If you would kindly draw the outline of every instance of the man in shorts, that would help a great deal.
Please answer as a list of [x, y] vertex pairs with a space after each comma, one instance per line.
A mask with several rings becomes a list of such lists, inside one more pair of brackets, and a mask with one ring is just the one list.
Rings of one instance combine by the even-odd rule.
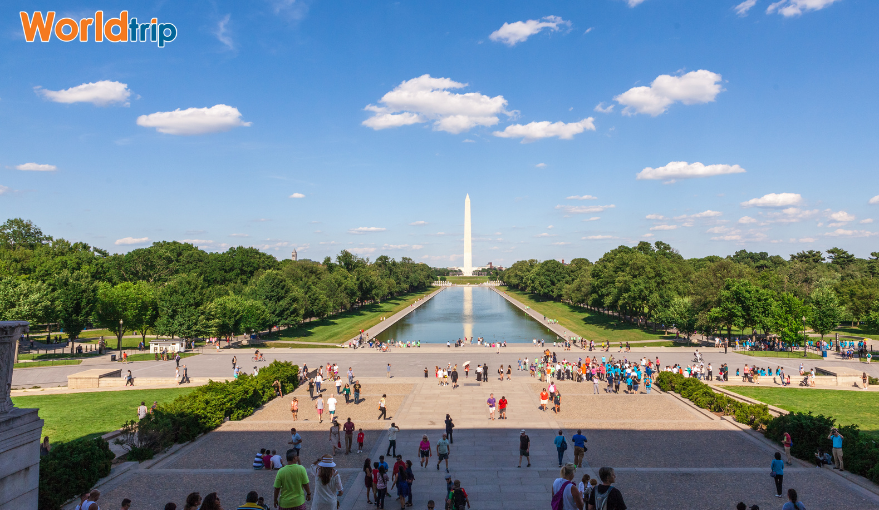
[[521, 468], [521, 462], [523, 455], [527, 460], [527, 467], [531, 467], [530, 460], [530, 439], [523, 428], [520, 433], [519, 456], [519, 464], [517, 467]]
[[508, 402], [505, 398], [505, 396], [502, 396], [498, 403], [499, 417], [499, 419], [506, 419], [506, 410]]
[[295, 450], [296, 457], [299, 457], [302, 446], [302, 439], [301, 435], [297, 433], [296, 428], [291, 428], [291, 440], [288, 444], [292, 444], [292, 450]]
[[444, 459], [445, 460], [446, 468], [446, 472], [449, 473], [448, 463], [450, 451], [450, 443], [447, 438], [447, 434], [443, 434], [442, 439], [437, 442], [436, 446], [436, 450], [438, 458], [437, 469], [438, 471], [440, 469], [440, 465]]
[[489, 410], [489, 416], [490, 420], [495, 420], [494, 415], [496, 407], [496, 400], [493, 395], [493, 393], [491, 393], [489, 399], [488, 397], [487, 403]]

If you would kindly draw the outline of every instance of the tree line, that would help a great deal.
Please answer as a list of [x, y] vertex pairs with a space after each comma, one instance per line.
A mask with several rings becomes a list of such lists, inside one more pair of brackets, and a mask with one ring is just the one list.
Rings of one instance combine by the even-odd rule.
[[708, 335], [720, 332], [731, 336], [732, 330], [750, 329], [751, 335], [776, 335], [791, 346], [803, 343], [804, 324], [823, 337], [846, 320], [856, 324], [864, 320], [871, 331], [879, 331], [879, 252], [873, 252], [870, 259], [861, 259], [840, 248], [832, 248], [824, 253], [814, 250], [802, 251], [786, 259], [778, 255], [740, 250], [728, 257], [713, 256], [687, 259], [665, 242], [642, 242], [633, 247], [621, 246], [606, 253], [595, 263], [583, 258], [572, 259], [567, 266], [556, 260], [534, 260], [518, 261], [501, 274], [501, 278], [506, 284], [550, 299], [587, 307], [613, 310], [623, 315], [675, 327], [688, 337], [697, 332]]
[[46, 235], [32, 222], [17, 218], [6, 221], [0, 228], [0, 320], [26, 320], [34, 324], [58, 324], [73, 341], [89, 326], [99, 325], [117, 335], [117, 349], [125, 333], [138, 331], [145, 341], [147, 333], [184, 338], [212, 336], [223, 337], [266, 330], [271, 326], [294, 326], [309, 318], [319, 318], [429, 286], [437, 278], [434, 269], [405, 257], [400, 262], [383, 255], [371, 261], [344, 250], [333, 260], [327, 256], [322, 262], [281, 260], [253, 248], [239, 246], [220, 253], [206, 252], [190, 244], [177, 242], [155, 242], [149, 247], [133, 250], [125, 254], [112, 254], [82, 242], [71, 242]]

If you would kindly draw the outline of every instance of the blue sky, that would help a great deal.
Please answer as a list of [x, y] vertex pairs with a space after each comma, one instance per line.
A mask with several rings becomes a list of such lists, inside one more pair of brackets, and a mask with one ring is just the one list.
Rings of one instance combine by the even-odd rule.
[[[876, 250], [879, 216], [877, 63], [879, 3], [866, 0], [701, 1], [697, 0], [593, 0], [586, 2], [345, 2], [256, 0], [249, 2], [7, 2], [0, 11], [0, 208], [5, 216], [30, 218], [48, 233], [121, 253], [160, 240], [189, 240], [210, 251], [243, 244], [286, 258], [294, 246], [303, 258], [321, 259], [345, 248], [365, 256], [406, 256], [438, 266], [461, 264], [464, 195], [472, 198], [475, 264], [508, 264], [525, 258], [596, 258], [617, 245], [662, 239], [689, 257], [730, 254], [741, 248], [778, 254], [840, 246], [862, 257]], [[25, 42], [19, 13], [55, 9], [58, 17], [90, 18], [98, 8], [114, 18], [125, 8], [142, 23], [153, 17], [177, 27], [177, 38], [162, 48], [150, 42]]]

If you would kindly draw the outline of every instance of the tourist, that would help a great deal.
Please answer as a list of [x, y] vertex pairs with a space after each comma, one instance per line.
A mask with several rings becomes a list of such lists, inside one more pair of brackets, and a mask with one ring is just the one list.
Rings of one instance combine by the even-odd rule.
[[525, 457], [527, 461], [527, 467], [531, 467], [530, 460], [530, 439], [523, 428], [520, 432], [519, 443], [519, 463], [517, 467], [521, 468], [522, 457]]
[[387, 378], [390, 378], [391, 376], [391, 364], [389, 363], [388, 362], [386, 371], [387, 373]]
[[332, 420], [331, 425], [329, 432], [329, 439], [332, 445], [333, 455], [335, 455], [337, 449], [342, 449], [341, 443], [340, 430], [340, 426], [333, 416]]
[[326, 402], [330, 420], [335, 421], [335, 415], [337, 400], [334, 395], [330, 394]]
[[353, 435], [355, 426], [350, 417], [348, 417], [346, 422], [343, 427], [345, 438], [346, 450], [345, 454], [350, 454], [351, 449], [353, 441]]
[[574, 451], [574, 463], [578, 468], [582, 466], [582, 461], [585, 455], [586, 448], [585, 443], [589, 440], [582, 434], [582, 430], [578, 429], [576, 434], [572, 436], [572, 442], [575, 446]]
[[80, 502], [79, 503], [75, 508], [75, 510], [81, 510], [81, 508], [83, 504], [88, 499], [90, 492], [91, 491], [85, 491], [79, 495]]
[[137, 413], [139, 420], [141, 420], [145, 418], [148, 412], [147, 408], [145, 404], [145, 401], [142, 401], [140, 406], [138, 407], [137, 412]]
[[305, 502], [311, 500], [311, 493], [308, 475], [304, 467], [300, 464], [297, 450], [289, 450], [286, 455], [287, 465], [281, 468], [276, 474], [273, 486], [274, 490], [273, 497], [274, 507], [283, 510], [304, 510]]
[[446, 473], [449, 473], [449, 467], [450, 443], [447, 438], [447, 434], [443, 434], [442, 439], [437, 442], [436, 446], [436, 450], [438, 458], [437, 469], [438, 471], [440, 469], [440, 465], [445, 459]]
[[455, 365], [450, 375], [452, 380], [452, 389], [457, 389], [458, 387], [458, 378], [457, 365]]
[[393, 455], [396, 456], [396, 436], [400, 429], [399, 429], [393, 421], [388, 430], [388, 436], [389, 444], [386, 453], [387, 457], [391, 455], [391, 450], [393, 450]]
[[779, 452], [775, 452], [774, 459], [771, 463], [771, 476], [774, 478], [776, 490], [776, 497], [781, 498], [782, 496], [782, 487], [783, 477], [784, 463], [781, 459], [781, 455]]
[[406, 506], [411, 507], [412, 505], [412, 495], [413, 497], [412, 487], [415, 478], [414, 473], [412, 469], [412, 464], [411, 460], [407, 460], [405, 470], [406, 478], [409, 488], [408, 496]]
[[354, 403], [355, 405], [359, 404], [360, 392], [362, 387], [358, 380], [357, 382], [356, 380], [353, 387], [354, 391]]
[[545, 411], [546, 410], [546, 406], [548, 402], [549, 397], [549, 393], [547, 391], [545, 387], [541, 392], [540, 395], [540, 404], [541, 410]]
[[349, 384], [345, 384], [345, 385], [342, 391], [345, 399], [346, 405], [349, 404], [350, 400], [351, 389]]
[[302, 438], [300, 434], [298, 434], [296, 428], [291, 428], [291, 440], [288, 444], [292, 445], [296, 453], [296, 457], [298, 457], [301, 451], [302, 443]]
[[80, 506], [80, 510], [100, 510], [100, 506], [96, 503], [100, 497], [101, 494], [99, 490], [93, 488], [89, 493], [85, 501], [82, 502]]
[[188, 370], [186, 364], [182, 365], [182, 376], [178, 384], [189, 383], [191, 382], [189, 377], [188, 374]]
[[312, 500], [311, 510], [336, 510], [339, 499], [343, 494], [343, 487], [339, 473], [334, 469], [336, 465], [331, 455], [326, 455], [315, 460], [312, 466], [312, 470], [315, 483], [314, 496]]
[[558, 457], [559, 467], [562, 467], [563, 463], [564, 452], [567, 450], [567, 443], [563, 435], [563, 431], [559, 430], [557, 435], [554, 439], [554, 444], [557, 450]]
[[269, 470], [277, 470], [284, 466], [281, 456], [277, 454], [276, 450], [272, 450], [270, 455], [269, 462]]
[[590, 495], [588, 503], [588, 510], [626, 510], [626, 506], [623, 499], [622, 493], [616, 488], [611, 485], [615, 482], [615, 474], [613, 468], [607, 467], [603, 467], [599, 469], [599, 478], [601, 482]]
[[387, 419], [386, 397], [387, 399], [386, 394], [383, 394], [379, 402], [379, 409], [380, 413], [377, 419]]
[[798, 495], [795, 489], [792, 488], [787, 491], [789, 502], [787, 502], [782, 506], [782, 510], [805, 510], [805, 506], [800, 502], [798, 500]]
[[560, 391], [556, 390], [554, 397], [554, 411], [556, 414], [560, 413]]
[[499, 419], [506, 419], [506, 410], [508, 403], [507, 399], [503, 395], [498, 402]]
[[511, 365], [508, 364], [507, 369], [506, 376], [507, 374], [507, 379], [508, 381], [511, 380]]
[[134, 384], [133, 378], [131, 370], [127, 371], [125, 386], [133, 386]]
[[843, 451], [842, 449], [844, 437], [839, 432], [836, 428], [832, 428], [831, 433], [828, 437], [832, 442], [832, 456], [834, 464], [834, 468], [844, 472], [843, 455]]
[[40, 457], [44, 457], [44, 456], [48, 455], [51, 450], [51, 447], [48, 436], [46, 436], [43, 441], [40, 445]]
[[322, 423], [322, 417], [324, 409], [324, 402], [322, 396], [318, 395], [315, 405], [319, 419], [319, 423]]
[[298, 417], [298, 408], [299, 404], [298, 402], [298, 398], [294, 397], [291, 402], [291, 412], [293, 419], [293, 421], [297, 421]]
[[[200, 510], [223, 510], [217, 492], [212, 492], [207, 495], [204, 499], [201, 506]], [[219, 341], [217, 345], [219, 346]]]
[[429, 459], [432, 455], [432, 451], [429, 440], [427, 435], [423, 435], [422, 439], [419, 444], [419, 453], [420, 465], [422, 468], [426, 468], [429, 462]]
[[362, 470], [364, 473], [364, 482], [366, 489], [367, 504], [372, 504], [370, 498], [371, 493], [374, 497], [375, 493], [374, 476], [371, 464], [371, 459], [366, 458], [363, 465]]
[[453, 438], [453, 434], [454, 424], [449, 414], [446, 414], [445, 421], [445, 428], [447, 436], [451, 445], [454, 443]]
[[263, 508], [258, 505], [259, 497], [257, 491], [249, 491], [246, 496], [244, 504], [238, 507], [238, 510], [259, 509]]
[[193, 492], [188, 495], [184, 506], [184, 510], [198, 510], [202, 503], [202, 499], [199, 492]]
[[389, 482], [389, 478], [387, 474], [387, 467], [385, 466], [379, 465], [376, 481], [377, 494], [375, 498], [376, 509], [384, 510], [384, 502], [387, 491], [387, 483]]
[[816, 466], [820, 469], [824, 465], [833, 465], [833, 460], [831, 454], [823, 451], [820, 447], [815, 454], [816, 462]]
[[460, 480], [454, 480], [453, 487], [448, 496], [448, 501], [450, 510], [463, 510], [465, 507], [470, 509], [470, 503], [466, 493], [461, 486]]
[[584, 510], [584, 503], [580, 492], [572, 480], [576, 469], [574, 464], [568, 462], [560, 471], [559, 478], [555, 479], [552, 486], [552, 508], [555, 510]]
[[490, 395], [488, 399], [487, 398], [487, 403], [489, 411], [489, 419], [491, 420], [495, 420], [494, 415], [496, 407], [496, 400], [493, 396], [493, 393], [490, 393]]
[[593, 374], [592, 378], [593, 386], [593, 394], [597, 394], [596, 395], [600, 394], [599, 390], [599, 386], [600, 382], [599, 378], [597, 375]]
[[407, 498], [410, 494], [410, 489], [408, 479], [406, 472], [406, 464], [401, 461], [397, 461], [403, 465], [398, 468], [396, 463], [395, 465], [394, 478], [393, 483], [397, 490], [397, 496], [400, 502], [401, 510], [404, 510], [406, 506]]
[[172, 502], [165, 503], [164, 510], [177, 510], [177, 506], [176, 503]]
[[314, 378], [310, 378], [309, 380], [308, 378], [308, 389], [311, 400], [314, 400], [314, 395], [315, 385]]
[[787, 465], [792, 465], [791, 456], [792, 439], [789, 433], [786, 430], [783, 434], [782, 441], [786, 457], [786, 461]]

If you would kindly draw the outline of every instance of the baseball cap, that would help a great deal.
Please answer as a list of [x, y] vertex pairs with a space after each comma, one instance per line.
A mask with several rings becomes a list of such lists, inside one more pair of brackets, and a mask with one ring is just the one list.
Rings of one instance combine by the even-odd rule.
[[446, 474], [445, 477], [446, 480], [451, 479], [451, 475], [450, 474]]
[[526, 432], [525, 429], [523, 429], [519, 432], [521, 433], [525, 433]]

